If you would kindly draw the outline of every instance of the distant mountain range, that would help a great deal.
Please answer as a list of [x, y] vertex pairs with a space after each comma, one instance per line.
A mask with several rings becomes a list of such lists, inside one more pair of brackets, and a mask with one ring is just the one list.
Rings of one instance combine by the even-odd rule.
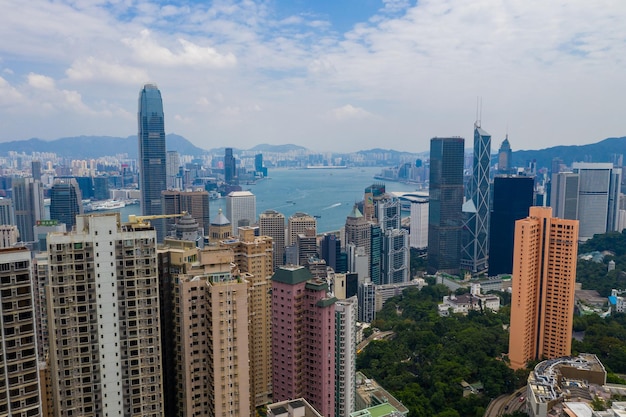
[[[550, 168], [554, 158], [560, 158], [564, 164], [569, 166], [574, 162], [613, 162], [613, 156], [617, 154], [626, 156], [626, 137], [608, 138], [596, 143], [584, 145], [559, 146], [538, 150], [513, 151], [513, 165], [520, 167], [526, 166], [529, 161], [537, 161], [537, 167], [546, 167]], [[492, 142], [492, 152], [497, 152], [498, 150]]]
[[[106, 136], [81, 136], [63, 138], [47, 141], [35, 138], [26, 140], [6, 142], [0, 143], [0, 155], [5, 155], [10, 151], [29, 154], [33, 152], [53, 152], [60, 156], [75, 159], [86, 159], [118, 154], [128, 154], [129, 158], [136, 159], [138, 150], [137, 137], [132, 135], [126, 138]], [[611, 162], [616, 154], [626, 154], [626, 137], [608, 138], [596, 143], [584, 145], [559, 146], [538, 150], [513, 151], [513, 165], [521, 167], [525, 166], [531, 161], [535, 160], [538, 167], [551, 167], [553, 158], [560, 158], [566, 166], [576, 161], [599, 162]], [[167, 149], [173, 149], [184, 155], [200, 155], [208, 153], [223, 154], [224, 148], [216, 148], [209, 150], [202, 149], [194, 145], [184, 137], [174, 134], [167, 134], [166, 139]], [[308, 149], [301, 146], [292, 144], [277, 145], [265, 144], [260, 144], [248, 150], [255, 152], [262, 152], [285, 153], [295, 151], [303, 151]], [[376, 148], [357, 152], [363, 154], [375, 154], [388, 153], [390, 162], [418, 155], [413, 153]], [[499, 144], [492, 143], [492, 153], [497, 153]]]
[[[106, 136], [79, 136], [62, 138], [48, 141], [35, 138], [26, 140], [6, 142], [0, 143], [0, 155], [4, 155], [11, 151], [29, 154], [33, 152], [53, 152], [60, 156], [75, 159], [87, 159], [119, 154], [128, 154], [129, 158], [136, 159], [138, 152], [138, 145], [137, 136], [130, 136], [126, 138]], [[208, 152], [196, 146], [182, 136], [174, 134], [166, 134], [166, 149], [176, 149], [180, 154], [191, 155], [200, 155]]]

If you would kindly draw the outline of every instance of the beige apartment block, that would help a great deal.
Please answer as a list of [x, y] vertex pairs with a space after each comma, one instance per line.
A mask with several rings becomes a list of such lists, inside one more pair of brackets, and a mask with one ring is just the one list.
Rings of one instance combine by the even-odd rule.
[[222, 242], [223, 245], [232, 249], [234, 254], [234, 262], [242, 273], [247, 273], [248, 293], [249, 335], [249, 346], [254, 347], [250, 352], [250, 378], [251, 406], [255, 408], [269, 403], [272, 397], [271, 329], [271, 278], [273, 274], [273, 239], [268, 236], [255, 236], [255, 227], [239, 227], [239, 239]]
[[525, 367], [528, 361], [540, 359], [550, 359], [570, 355], [573, 317], [577, 254], [578, 230], [578, 221], [561, 219], [552, 217], [552, 209], [548, 207], [530, 207], [529, 217], [516, 221], [512, 281], [512, 297], [509, 354], [511, 367], [517, 369]]
[[178, 283], [174, 292], [174, 339], [177, 343], [176, 375], [178, 399], [177, 416], [243, 416], [251, 414], [248, 353], [248, 310], [247, 273], [240, 274], [234, 263], [233, 251], [227, 247], [209, 246], [198, 251], [198, 261], [184, 266], [177, 278]]

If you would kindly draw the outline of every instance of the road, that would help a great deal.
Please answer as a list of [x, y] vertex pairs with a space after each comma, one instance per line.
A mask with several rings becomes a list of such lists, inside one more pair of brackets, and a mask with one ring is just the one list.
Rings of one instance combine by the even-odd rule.
[[509, 414], [518, 410], [522, 410], [525, 406], [525, 401], [520, 402], [520, 398], [526, 394], [526, 385], [509, 395], [503, 395], [491, 401], [483, 417], [498, 417], [504, 414]]
[[388, 331], [380, 332], [380, 331], [374, 333], [364, 340], [357, 345], [357, 353], [360, 353], [371, 341], [376, 340], [380, 340], [385, 339], [389, 337], [395, 333], [392, 331]]

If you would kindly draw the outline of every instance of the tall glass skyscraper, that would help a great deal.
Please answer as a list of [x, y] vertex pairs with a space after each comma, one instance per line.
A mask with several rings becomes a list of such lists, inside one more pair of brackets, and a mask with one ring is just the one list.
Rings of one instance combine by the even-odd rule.
[[462, 218], [462, 209], [464, 193], [463, 180], [464, 154], [464, 139], [460, 137], [431, 138], [430, 155], [430, 168], [428, 249], [428, 270], [430, 274], [439, 271], [458, 275], [460, 267], [461, 235], [463, 225]]
[[478, 123], [474, 125], [474, 141], [473, 168], [468, 202], [463, 205], [464, 218], [465, 222], [461, 258], [461, 268], [474, 274], [486, 271], [488, 266], [489, 248], [488, 244], [489, 230], [489, 219], [490, 211], [489, 192], [491, 149], [491, 135], [482, 129]]
[[50, 191], [51, 204], [50, 205], [50, 218], [66, 224], [67, 230], [71, 230], [76, 223], [76, 216], [83, 213], [82, 198], [82, 194], [76, 179], [72, 177], [58, 177], [55, 181]]
[[[145, 84], [139, 95], [138, 123], [139, 167], [139, 182], [141, 194], [140, 204], [142, 215], [156, 215], [163, 214], [161, 199], [161, 192], [166, 189], [166, 151], [163, 104], [160, 91], [155, 84]], [[152, 222], [157, 231], [158, 241], [162, 240], [164, 235], [162, 221]]]

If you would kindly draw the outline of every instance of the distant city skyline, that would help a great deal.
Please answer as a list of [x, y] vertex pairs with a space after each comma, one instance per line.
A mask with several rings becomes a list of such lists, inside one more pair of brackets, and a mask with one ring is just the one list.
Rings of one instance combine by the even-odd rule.
[[[204, 149], [227, 146], [245, 150], [259, 143], [280, 144], [292, 143], [325, 151], [345, 152], [382, 146], [412, 152], [428, 151], [430, 137], [470, 136], [472, 123], [481, 118], [498, 145], [507, 133], [515, 149], [537, 149], [558, 145], [591, 143], [607, 137], [623, 136], [626, 130], [620, 118], [622, 61], [626, 47], [622, 21], [626, 20], [626, 4], [612, 3], [608, 8], [585, 2], [535, 4], [518, 0], [504, 3], [486, 0], [478, 2], [389, 0], [258, 1], [173, 2], [167, 5], [154, 1], [89, 3], [6, 0], [0, 22], [3, 38], [13, 40], [0, 46], [0, 107], [1, 141], [93, 135], [126, 136], [136, 129], [136, 92], [145, 82], [156, 82], [164, 95], [166, 131], [182, 135]], [[476, 111], [479, 96], [483, 110]]]

